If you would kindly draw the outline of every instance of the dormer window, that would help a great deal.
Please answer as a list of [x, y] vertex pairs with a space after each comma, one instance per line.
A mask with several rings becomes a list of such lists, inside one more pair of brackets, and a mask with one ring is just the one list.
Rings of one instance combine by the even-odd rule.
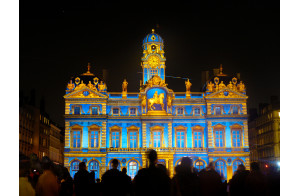
[[130, 108], [130, 115], [136, 115], [136, 108]]
[[196, 107], [198, 108], [194, 108], [194, 114], [196, 115], [200, 115], [200, 108]]
[[79, 115], [80, 113], [80, 108], [81, 107], [78, 106], [74, 107], [74, 113], [75, 115]]
[[239, 109], [238, 106], [233, 106], [232, 109], [232, 114], [238, 114], [239, 113]]
[[215, 115], [221, 115], [221, 107], [220, 106], [216, 106], [215, 109]]
[[113, 115], [119, 115], [119, 108], [113, 108]]
[[183, 109], [184, 108], [180, 107], [178, 108], [177, 109], [177, 114], [179, 115], [183, 115]]
[[98, 113], [98, 107], [92, 107], [92, 115], [97, 115]]

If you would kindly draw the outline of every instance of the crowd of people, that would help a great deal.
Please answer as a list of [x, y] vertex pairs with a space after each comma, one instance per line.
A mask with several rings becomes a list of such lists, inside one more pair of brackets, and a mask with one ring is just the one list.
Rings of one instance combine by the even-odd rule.
[[104, 196], [108, 195], [129, 196], [146, 196], [150, 195], [173, 196], [238, 196], [242, 195], [251, 196], [271, 196], [280, 194], [280, 178], [279, 171], [274, 168], [270, 167], [268, 174], [263, 174], [260, 169], [258, 163], [254, 162], [250, 164], [250, 171], [246, 170], [244, 165], [239, 165], [231, 180], [227, 183], [214, 168], [214, 163], [212, 162], [204, 169], [198, 172], [193, 168], [191, 159], [187, 157], [183, 157], [180, 165], [175, 166], [175, 174], [171, 180], [169, 172], [165, 166], [161, 164], [157, 164], [157, 154], [155, 150], [151, 150], [148, 156], [150, 164], [148, 168], [140, 169], [133, 180], [127, 175], [126, 167], [120, 171], [118, 170], [119, 162], [115, 158], [112, 162], [112, 168], [104, 173], [101, 179], [95, 179], [95, 173], [87, 171], [85, 162], [79, 163], [79, 170], [74, 176], [74, 180], [71, 176], [67, 168], [54, 165], [49, 158], [43, 157], [40, 169], [36, 164], [37, 159], [24, 159], [20, 160], [19, 173], [19, 186], [20, 196], [72, 196], [95, 195]]

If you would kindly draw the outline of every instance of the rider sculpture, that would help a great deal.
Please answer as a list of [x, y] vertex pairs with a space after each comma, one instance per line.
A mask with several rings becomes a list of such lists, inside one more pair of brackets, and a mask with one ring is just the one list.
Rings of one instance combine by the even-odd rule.
[[164, 102], [163, 104], [164, 97], [164, 93], [160, 93], [159, 96], [157, 91], [156, 90], [154, 94], [152, 99], [151, 97], [148, 101], [148, 109], [152, 110], [155, 109], [156, 109], [154, 105], [155, 104], [160, 104], [162, 109], [164, 108]]

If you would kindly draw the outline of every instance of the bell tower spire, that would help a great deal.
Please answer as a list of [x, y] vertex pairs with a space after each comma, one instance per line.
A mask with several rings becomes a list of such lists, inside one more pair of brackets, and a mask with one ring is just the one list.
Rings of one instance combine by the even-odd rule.
[[143, 43], [143, 55], [141, 59], [142, 61], [141, 65], [143, 70], [143, 84], [144, 84], [155, 75], [159, 76], [162, 80], [165, 80], [165, 63], [166, 59], [164, 55], [164, 45], [163, 40], [157, 33], [156, 34], [154, 29], [152, 29], [152, 33], [149, 34], [144, 38]]

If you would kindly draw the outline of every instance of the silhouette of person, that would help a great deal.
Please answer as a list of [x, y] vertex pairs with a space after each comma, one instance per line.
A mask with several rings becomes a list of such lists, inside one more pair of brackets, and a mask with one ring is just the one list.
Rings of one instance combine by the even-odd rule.
[[205, 196], [217, 196], [222, 195], [223, 192], [222, 187], [223, 189], [222, 183], [222, 179], [218, 172], [215, 171], [215, 169], [214, 162], [211, 162], [207, 167], [207, 168], [200, 171], [199, 173], [200, 191], [200, 195]]
[[279, 169], [272, 165], [268, 168], [266, 176], [267, 180], [268, 191], [269, 195], [275, 196], [280, 195], [280, 174]]
[[126, 195], [133, 195], [133, 190], [131, 177], [127, 175], [127, 170], [124, 166], [124, 168], [122, 168], [122, 173], [124, 176], [126, 183], [126, 185], [124, 186], [126, 190]]
[[267, 192], [267, 185], [266, 178], [261, 171], [258, 163], [256, 162], [252, 162], [250, 165], [250, 172], [246, 179], [245, 187], [246, 191], [246, 195], [264, 196]]
[[117, 159], [113, 159], [111, 163], [113, 168], [107, 171], [103, 174], [102, 179], [103, 195], [117, 195], [126, 195], [127, 190], [126, 185], [128, 185], [125, 177], [123, 173], [122, 173], [117, 169], [119, 164], [119, 162]]
[[230, 196], [239, 196], [245, 194], [246, 190], [245, 189], [245, 183], [246, 179], [250, 172], [247, 170], [246, 170], [244, 165], [238, 165], [238, 168], [236, 172], [232, 178], [229, 183], [230, 187], [229, 185]]
[[80, 164], [79, 162], [79, 171], [75, 174], [74, 179], [75, 192], [76, 196], [87, 195], [91, 192], [92, 182], [90, 173], [86, 170], [86, 166], [85, 162], [81, 162]]
[[194, 196], [199, 195], [199, 189], [198, 187], [199, 181], [197, 176], [196, 173], [193, 173], [192, 161], [191, 159], [187, 157], [183, 157], [181, 161], [181, 165], [177, 165], [175, 168], [176, 173], [173, 178], [171, 184], [171, 196], [175, 196], [179, 195], [184, 196]]
[[30, 163], [29, 160], [21, 160], [19, 164], [19, 195], [22, 196], [35, 196], [35, 191], [31, 184], [28, 180], [29, 171], [30, 167]]
[[170, 186], [171, 182], [169, 176], [161, 169], [156, 167], [157, 161], [157, 154], [155, 150], [150, 150], [149, 154], [148, 155], [149, 161], [150, 163], [149, 168], [144, 168], [138, 171], [138, 173], [135, 177], [133, 182], [136, 196], [141, 196], [139, 195], [148, 196], [152, 196], [154, 195], [159, 196], [163, 196], [170, 195]]
[[67, 168], [65, 167], [63, 167], [62, 172], [62, 176], [61, 185], [60, 194], [58, 195], [63, 196], [72, 196], [73, 194], [73, 180]]
[[53, 170], [53, 164], [50, 159], [46, 156], [42, 158], [42, 163], [43, 173], [39, 178], [36, 187], [36, 196], [58, 196], [59, 194], [59, 188], [58, 180], [57, 176], [55, 176], [52, 170]]

